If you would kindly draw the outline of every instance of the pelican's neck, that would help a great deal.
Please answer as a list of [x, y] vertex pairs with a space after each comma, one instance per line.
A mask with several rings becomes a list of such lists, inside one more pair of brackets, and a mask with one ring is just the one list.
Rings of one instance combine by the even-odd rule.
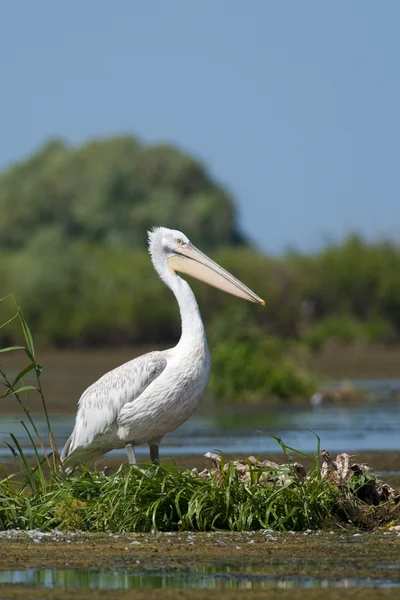
[[193, 292], [191, 288], [187, 282], [177, 275], [171, 273], [167, 285], [171, 288], [177, 300], [179, 306], [181, 318], [182, 331], [180, 340], [178, 344], [179, 347], [184, 347], [200, 349], [208, 356], [208, 348], [205, 331], [197, 302]]
[[180, 339], [176, 347], [189, 354], [194, 351], [200, 353], [204, 358], [209, 358], [209, 352], [205, 332], [198, 305], [193, 292], [188, 283], [179, 276], [168, 265], [168, 260], [165, 252], [153, 240], [150, 245], [150, 253], [153, 265], [160, 278], [173, 292], [177, 300], [180, 310], [182, 330]]

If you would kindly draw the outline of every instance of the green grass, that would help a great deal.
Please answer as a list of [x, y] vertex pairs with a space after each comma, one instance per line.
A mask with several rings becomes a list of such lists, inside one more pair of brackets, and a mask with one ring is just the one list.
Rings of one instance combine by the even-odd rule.
[[[321, 476], [319, 461], [319, 439], [315, 462], [305, 478], [298, 476], [290, 455], [295, 450], [284, 445], [280, 439], [276, 438], [287, 457], [287, 464], [277, 468], [261, 468], [249, 465], [249, 478], [244, 484], [233, 463], [221, 464], [219, 468], [208, 477], [200, 476], [197, 472], [175, 466], [149, 467], [143, 471], [133, 466], [124, 465], [113, 475], [89, 471], [84, 468], [77, 474], [67, 476], [63, 471], [53, 435], [40, 380], [42, 370], [35, 357], [35, 350], [31, 334], [20, 308], [16, 305], [11, 321], [19, 321], [23, 339], [23, 345], [0, 349], [0, 353], [23, 352], [28, 360], [26, 366], [11, 380], [0, 364], [0, 381], [4, 390], [0, 399], [13, 396], [23, 409], [27, 423], [21, 421], [30, 438], [35, 456], [34, 465], [30, 463], [16, 437], [12, 435], [8, 445], [17, 465], [14, 474], [4, 475], [0, 482], [0, 529], [81, 530], [86, 531], [135, 532], [183, 530], [207, 531], [212, 530], [245, 531], [264, 529], [284, 530], [300, 530], [320, 528], [334, 520], [347, 523], [349, 519], [361, 526], [373, 527], [388, 511], [386, 506], [374, 507], [368, 506], [361, 501], [363, 486], [369, 483], [353, 478], [348, 485], [336, 485]], [[29, 410], [27, 401], [32, 394], [39, 394], [46, 419], [48, 440], [41, 439]], [[24, 385], [23, 378], [28, 372], [35, 372], [36, 385]], [[32, 426], [33, 435], [27, 425]]]
[[259, 485], [260, 469], [251, 468], [251, 481], [245, 485], [241, 483], [233, 464], [229, 463], [228, 468], [205, 478], [178, 467], [151, 467], [144, 472], [132, 466], [123, 466], [112, 476], [85, 470], [77, 476], [66, 477], [53, 473], [45, 489], [23, 493], [20, 487], [14, 490], [12, 483], [0, 482], [0, 529], [12, 528], [48, 530], [55, 528], [66, 530], [75, 529], [89, 531], [133, 532], [186, 530], [207, 531], [212, 530], [249, 531], [269, 528], [279, 530], [298, 530], [319, 528], [331, 516], [335, 500], [335, 490], [323, 482], [316, 472], [305, 482], [300, 482], [290, 467], [285, 468], [287, 480], [283, 486], [278, 479], [280, 472], [266, 485]]

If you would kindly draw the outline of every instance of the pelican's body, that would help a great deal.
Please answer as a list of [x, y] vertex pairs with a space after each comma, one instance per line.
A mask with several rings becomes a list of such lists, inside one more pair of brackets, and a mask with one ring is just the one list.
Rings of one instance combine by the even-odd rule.
[[189, 418], [196, 409], [207, 387], [211, 366], [210, 356], [203, 324], [195, 297], [188, 283], [176, 274], [178, 270], [192, 275], [226, 291], [243, 298], [264, 304], [262, 300], [231, 275], [195, 248], [181, 232], [159, 227], [149, 234], [149, 249], [154, 266], [160, 277], [173, 292], [179, 304], [182, 324], [182, 334], [179, 342], [173, 349], [145, 354], [107, 373], [85, 391], [80, 399], [74, 429], [60, 456], [69, 471], [80, 463], [117, 448], [126, 447], [130, 464], [135, 462], [134, 447], [146, 443], [150, 445], [150, 455], [153, 461], [158, 461], [158, 446], [164, 435], [178, 427]]

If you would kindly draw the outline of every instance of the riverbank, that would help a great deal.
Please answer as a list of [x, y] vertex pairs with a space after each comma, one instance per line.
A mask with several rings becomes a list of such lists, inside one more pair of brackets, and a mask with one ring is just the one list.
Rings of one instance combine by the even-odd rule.
[[[312, 576], [319, 565], [320, 574], [324, 573], [333, 579], [343, 575], [350, 577], [379, 577], [382, 573], [381, 564], [393, 564], [393, 581], [400, 583], [400, 535], [394, 532], [360, 533], [354, 530], [342, 531], [337, 528], [328, 532], [316, 531], [282, 533], [269, 531], [244, 533], [224, 532], [199, 533], [193, 532], [181, 532], [130, 534], [114, 534], [67, 532], [51, 532], [47, 534], [34, 531], [24, 532], [18, 531], [0, 532], [0, 570], [17, 568], [66, 568], [72, 569], [105, 568], [139, 568], [162, 567], [166, 568], [231, 564], [233, 572], [244, 570], [251, 565], [253, 574], [264, 574], [267, 567], [270, 574], [279, 577], [287, 575]], [[343, 549], [351, 548], [352, 557], [348, 557], [347, 565], [343, 564]], [[303, 551], [307, 543], [307, 554]], [[291, 566], [289, 574], [288, 560]]]
[[[168, 533], [107, 535], [101, 534], [62, 533], [45, 535], [34, 532], [5, 532], [0, 535], [0, 582], [12, 578], [10, 571], [18, 570], [19, 585], [0, 585], [0, 595], [7, 598], [22, 597], [22, 590], [32, 598], [60, 598], [65, 599], [102, 598], [113, 589], [113, 598], [127, 598], [135, 589], [135, 598], [157, 599], [165, 597], [200, 599], [222, 597], [226, 599], [247, 597], [256, 598], [265, 597], [266, 589], [274, 589], [274, 598], [285, 599], [321, 598], [321, 590], [312, 588], [324, 588], [324, 598], [335, 599], [346, 597], [346, 587], [353, 598], [380, 598], [396, 598], [400, 584], [400, 536], [395, 533], [360, 533], [353, 531], [332, 530], [327, 532], [285, 533], [260, 532], [254, 533]], [[38, 574], [36, 585], [22, 585], [24, 581], [32, 580], [32, 570], [28, 576], [27, 570], [35, 569]], [[46, 584], [40, 585], [40, 574], [44, 568], [47, 574]]]

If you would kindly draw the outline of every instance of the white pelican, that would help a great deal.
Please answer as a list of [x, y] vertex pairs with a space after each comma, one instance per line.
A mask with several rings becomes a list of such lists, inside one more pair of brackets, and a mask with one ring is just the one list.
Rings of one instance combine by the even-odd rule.
[[151, 352], [134, 359], [114, 369], [103, 376], [83, 393], [79, 401], [74, 429], [61, 454], [61, 459], [67, 471], [71, 471], [80, 463], [118, 448], [126, 447], [129, 463], [136, 464], [134, 446], [149, 443], [151, 460], [157, 464], [159, 460], [159, 444], [165, 434], [175, 429], [188, 419], [196, 409], [206, 388], [210, 374], [211, 362], [204, 327], [195, 297], [188, 283], [177, 275], [177, 271], [187, 274], [240, 298], [265, 305], [263, 300], [232, 275], [196, 248], [182, 232], [160, 227], [149, 232], [149, 251], [154, 267], [162, 281], [171, 289], [177, 300], [181, 314], [182, 332], [178, 344], [172, 349]]

